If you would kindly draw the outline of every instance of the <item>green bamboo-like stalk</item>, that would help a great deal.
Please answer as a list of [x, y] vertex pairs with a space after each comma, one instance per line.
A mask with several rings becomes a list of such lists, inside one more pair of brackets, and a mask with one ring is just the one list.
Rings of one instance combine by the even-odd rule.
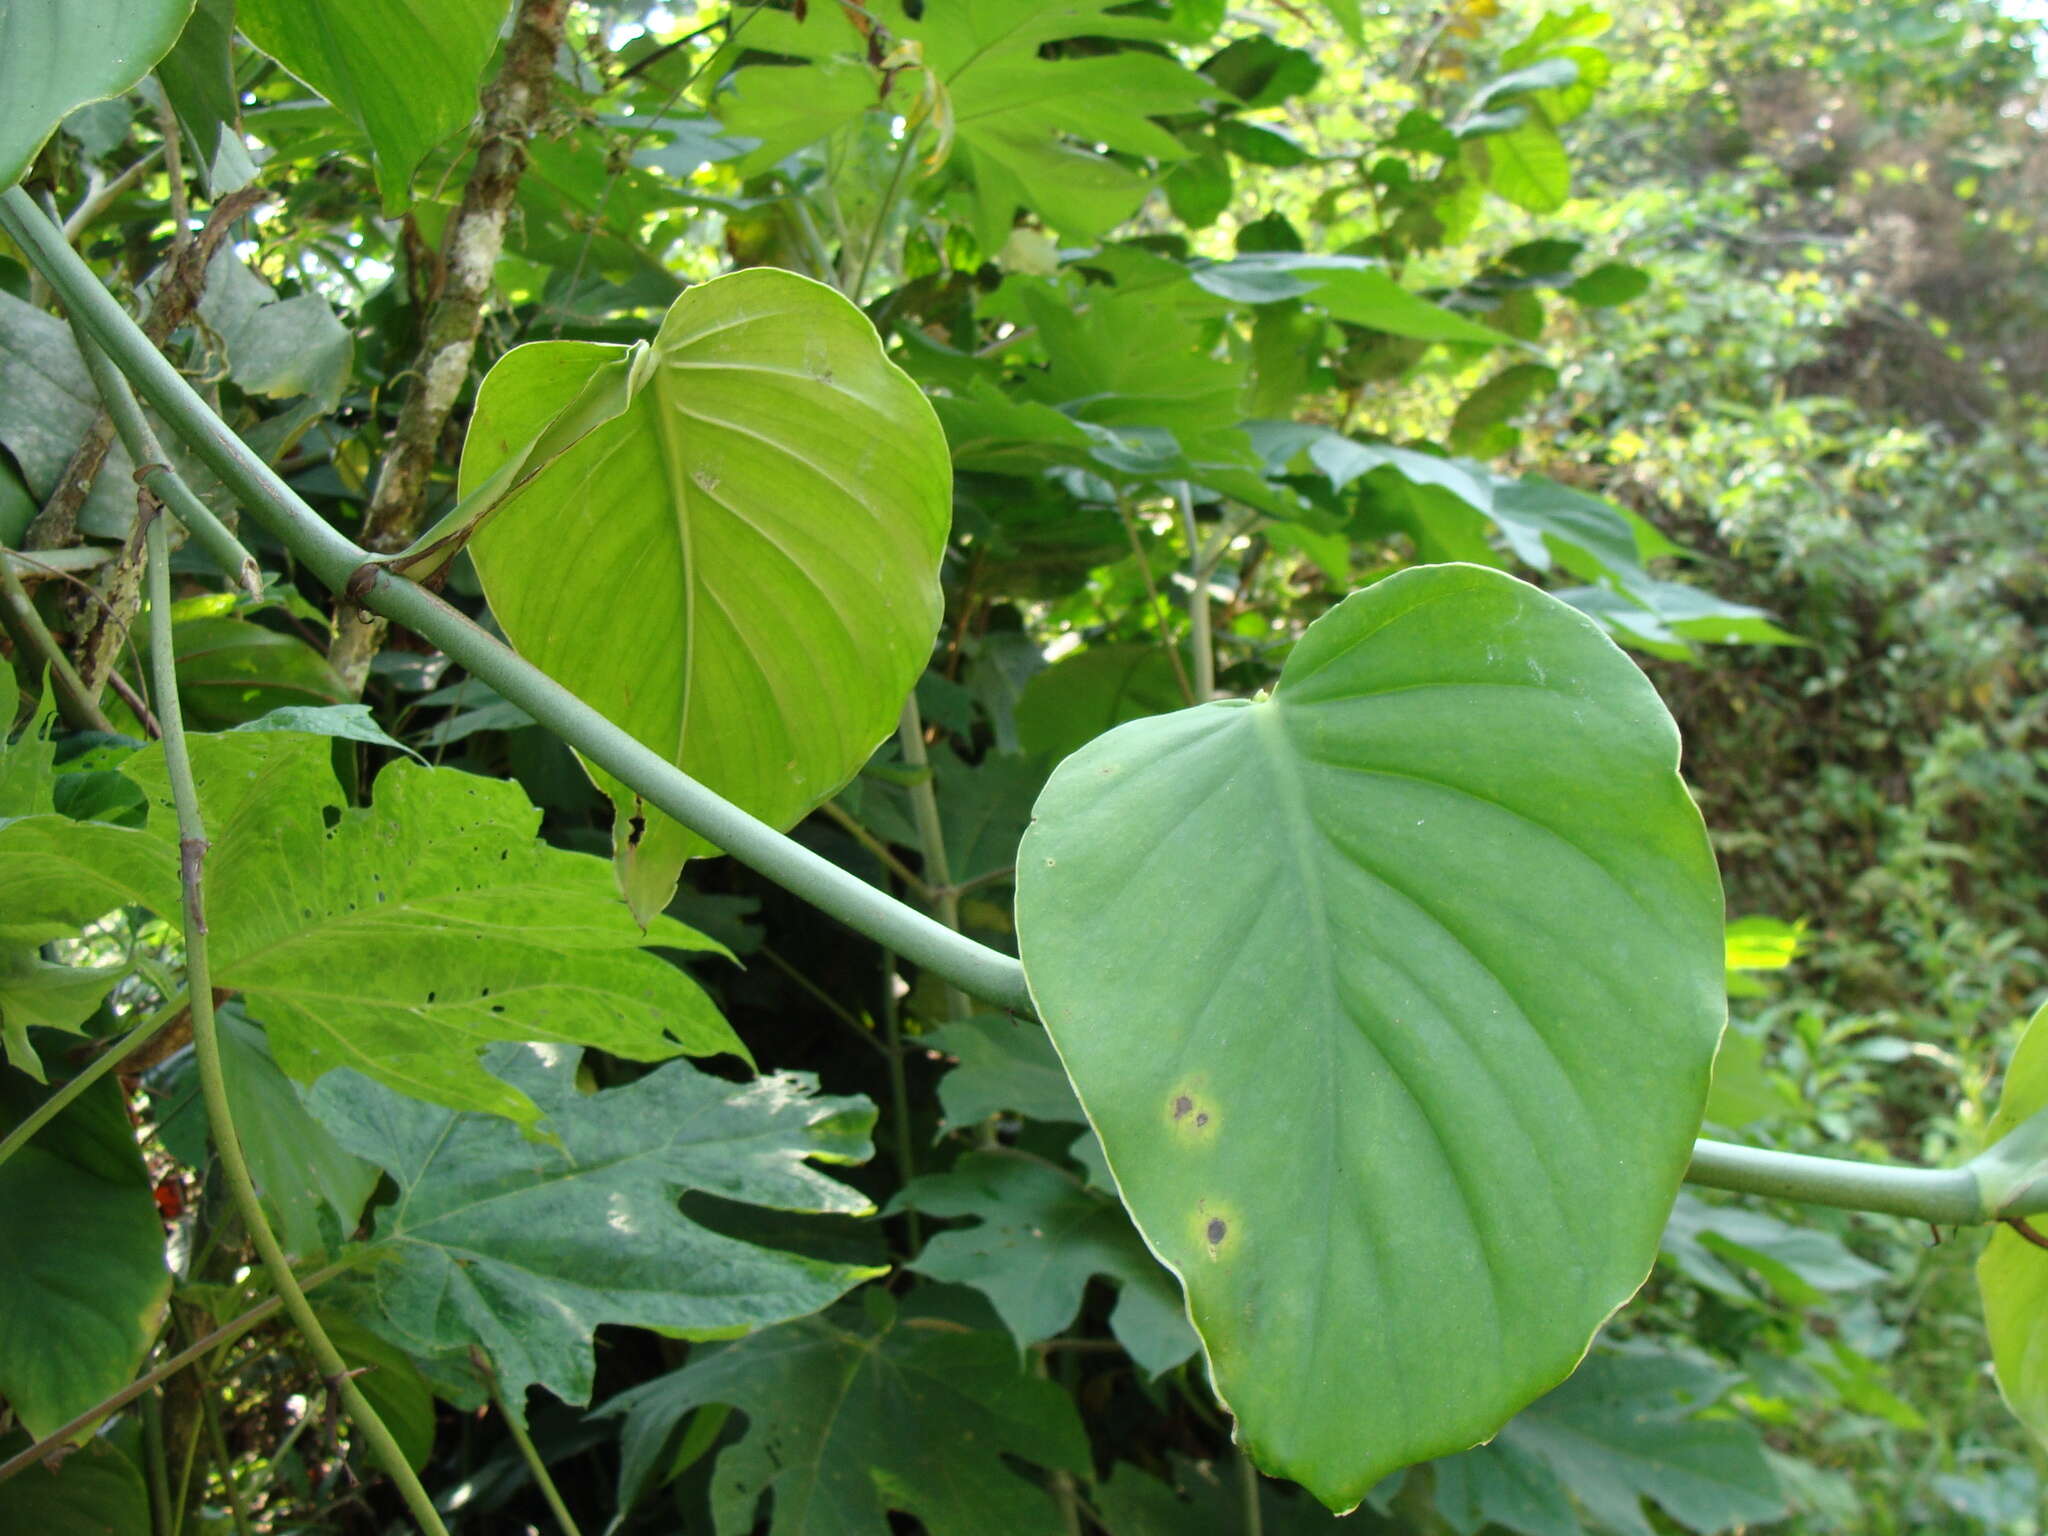
[[[380, 568], [311, 509], [219, 419], [151, 344], [19, 187], [0, 193], [0, 223], [165, 423], [238, 495], [248, 513], [280, 539], [318, 578], [421, 636], [642, 796], [734, 857], [835, 917], [977, 997], [1021, 1013], [1034, 1011], [1022, 968], [1016, 960], [972, 941], [849, 874], [716, 795], [625, 733], [429, 592]], [[1968, 1170], [1929, 1170], [1782, 1153], [1701, 1139], [1687, 1178], [1711, 1188], [1900, 1215], [1949, 1226], [2048, 1213], [2048, 1180], [2002, 1211], [1992, 1212]]]

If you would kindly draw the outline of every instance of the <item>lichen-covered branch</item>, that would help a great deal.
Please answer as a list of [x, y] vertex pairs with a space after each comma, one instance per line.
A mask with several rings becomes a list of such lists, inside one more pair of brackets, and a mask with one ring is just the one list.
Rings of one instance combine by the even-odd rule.
[[[520, 0], [503, 66], [482, 91], [479, 147], [459, 208], [445, 231], [435, 289], [391, 447], [384, 458], [358, 543], [374, 553], [391, 554], [407, 548], [424, 526], [430, 481], [442, 433], [469, 373], [515, 193], [528, 162], [526, 144], [547, 110], [555, 56], [562, 42], [567, 0]], [[388, 626], [382, 617], [360, 615], [344, 600], [337, 607], [330, 660], [353, 693], [360, 694]]]

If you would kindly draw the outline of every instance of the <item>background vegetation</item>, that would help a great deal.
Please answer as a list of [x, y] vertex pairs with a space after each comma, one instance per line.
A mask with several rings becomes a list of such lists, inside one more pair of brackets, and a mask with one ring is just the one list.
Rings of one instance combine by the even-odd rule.
[[[488, 365], [524, 340], [643, 338], [687, 281], [774, 264], [841, 287], [939, 406], [957, 471], [941, 636], [904, 733], [797, 836], [989, 943], [1010, 948], [1009, 870], [1035, 794], [1057, 758], [1121, 719], [1270, 686], [1292, 639], [1345, 592], [1421, 559], [1486, 559], [1568, 594], [1638, 656], [1677, 717], [1729, 893], [1732, 1018], [1708, 1119], [1721, 1133], [1786, 1148], [1948, 1165], [1979, 1148], [2021, 1020], [2048, 995], [2048, 154], [2038, 25], [1995, 3], [1803, 0], [1564, 8], [1511, 4], [1133, 6], [1040, 36], [1014, 66], [1125, 68], [1081, 103], [1098, 179], [1017, 178], [1016, 215], [993, 190], [985, 104], [931, 85], [907, 37], [942, 55], [950, 0], [901, 7], [843, 100], [827, 67], [792, 86], [795, 12], [525, 0], [461, 113], [423, 133], [411, 176], [370, 108], [272, 63], [267, 8], [206, 3], [156, 78], [71, 116], [31, 173], [99, 269], [155, 307], [184, 370], [339, 528], [395, 552], [452, 500], [463, 428]], [[791, 1217], [693, 1191], [688, 1219], [867, 1279], [831, 1312], [721, 1347], [605, 1320], [583, 1403], [536, 1390], [526, 1409], [538, 1454], [583, 1530], [848, 1531], [1025, 1529], [1278, 1532], [1333, 1524], [1305, 1495], [1244, 1469], [1158, 1272], [1116, 1206], [1043, 1038], [992, 1017], [728, 859], [690, 863], [668, 912], [730, 949], [686, 964], [760, 1062], [878, 1105], [877, 1158], [832, 1172], [883, 1214]], [[1368, 1530], [2039, 1532], [2048, 1459], [1999, 1402], [1971, 1277], [1975, 1234], [1687, 1192], [1654, 1275], [1572, 1383], [1519, 1418], [1494, 1448], [1395, 1475], [1354, 1519]], [[553, 848], [609, 855], [614, 815], [564, 746], [410, 635], [384, 637], [250, 530], [261, 593], [236, 592], [195, 548], [180, 553], [178, 676], [194, 727], [225, 730], [285, 705], [367, 703], [378, 729], [334, 750], [346, 800], [404, 753], [519, 785]], [[287, 1330], [269, 1322], [143, 1397], [54, 1476], [34, 1467], [0, 1486], [0, 1523], [55, 1531], [103, 1496], [143, 1529], [384, 1530], [400, 1519]], [[147, 736], [126, 462], [79, 474], [95, 417], [40, 280], [0, 255], [0, 544], [128, 747], [70, 717], [57, 738], [68, 815], [119, 819], [122, 753]], [[158, 1360], [261, 1296], [196, 1124], [192, 1067], [174, 1032], [101, 1108], [135, 1124], [175, 1274]], [[345, 1277], [333, 1307], [457, 1529], [547, 1528], [555, 1519], [504, 1416], [450, 1359], [408, 1355], [352, 1318]], [[109, 1038], [171, 1000], [177, 932], [132, 911], [42, 955], [121, 968], [82, 1030]], [[334, 1164], [296, 1193], [268, 1190], [308, 1264], [393, 1203], [393, 1180], [336, 1147]], [[1374, 256], [1433, 307], [1398, 330], [1349, 305], [1323, 256]], [[16, 623], [10, 642], [25, 722], [43, 698], [43, 654]], [[283, 1137], [309, 1134], [301, 1093], [273, 1070], [260, 1081]], [[450, 411], [431, 401], [436, 352], [475, 334]], [[479, 269], [461, 229], [495, 206], [504, 249]], [[11, 1051], [0, 1118], [15, 1122], [40, 1092]], [[591, 1052], [584, 1087], [644, 1083], [641, 1065]], [[27, 1029], [54, 1079], [92, 1043]], [[467, 556], [449, 570], [449, 595], [489, 618]], [[314, 1097], [313, 1116], [346, 1142], [347, 1105]], [[165, 272], [211, 236], [185, 297]], [[854, 1394], [841, 1420], [813, 1413], [836, 1386]], [[1499, 348], [1454, 321], [1535, 344]]]

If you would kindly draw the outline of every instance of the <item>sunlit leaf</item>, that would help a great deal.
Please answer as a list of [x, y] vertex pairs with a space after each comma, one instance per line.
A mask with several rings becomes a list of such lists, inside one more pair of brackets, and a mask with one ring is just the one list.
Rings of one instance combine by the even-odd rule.
[[[192, 742], [199, 793], [213, 843], [206, 866], [215, 984], [242, 992], [250, 1014], [264, 1024], [278, 1065], [302, 1082], [342, 1065], [439, 1104], [533, 1118], [532, 1106], [475, 1060], [484, 1044], [505, 1039], [593, 1045], [638, 1061], [678, 1054], [744, 1051], [698, 984], [641, 944], [709, 949], [709, 941], [666, 919], [643, 937], [618, 902], [601, 861], [551, 848], [535, 836], [541, 818], [517, 784], [395, 761], [380, 772], [367, 810], [344, 810], [324, 737], [232, 733]], [[160, 752], [150, 751], [124, 768], [153, 798], [150, 836], [175, 838]]]
[[[878, 105], [906, 113], [917, 100], [919, 72], [928, 69], [947, 101], [953, 130], [949, 156], [969, 169], [975, 187], [974, 230], [985, 251], [999, 249], [1021, 204], [1072, 240], [1094, 239], [1137, 212], [1149, 185], [1125, 157], [1178, 161], [1191, 152], [1152, 118], [1200, 108], [1219, 94], [1216, 85], [1161, 52], [1132, 50], [1045, 57], [1045, 46], [1074, 36], [1164, 38], [1171, 30], [1159, 21], [1115, 14], [1118, 0], [972, 0], [968, 3], [906, 5], [903, 0], [878, 0], [855, 17], [839, 6], [811, 7], [808, 22], [791, 12], [760, 10], [747, 23], [746, 48], [812, 61], [801, 65], [760, 67], [741, 71], [721, 109], [727, 130], [762, 142], [739, 166], [744, 175], [766, 168]], [[900, 45], [914, 45], [920, 64], [883, 88], [883, 76], [865, 63], [870, 20]]]
[[[830, 289], [791, 274], [757, 268], [698, 285], [674, 304], [653, 343], [653, 374], [622, 416], [584, 437], [478, 532], [470, 547], [496, 616], [520, 653], [693, 777], [778, 827], [790, 825], [841, 787], [889, 734], [930, 652], [941, 608], [937, 572], [950, 520], [950, 471], [944, 437], [917, 387], [885, 358], [868, 320]], [[463, 454], [461, 488], [467, 494], [515, 454], [622, 348], [583, 342], [538, 342], [511, 351], [485, 380]], [[708, 845], [599, 772], [619, 807], [614, 838], [627, 894], [643, 918], [665, 905], [683, 860]]]

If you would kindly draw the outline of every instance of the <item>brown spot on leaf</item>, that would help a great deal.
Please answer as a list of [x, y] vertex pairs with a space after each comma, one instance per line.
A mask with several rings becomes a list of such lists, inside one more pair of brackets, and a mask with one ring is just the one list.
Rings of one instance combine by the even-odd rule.
[[1196, 1113], [1194, 1125], [1199, 1129], [1205, 1127], [1209, 1122], [1210, 1116], [1205, 1112]]
[[1194, 1108], [1192, 1099], [1186, 1093], [1176, 1097], [1173, 1103], [1172, 1110], [1173, 1118], [1177, 1121], [1189, 1114]]
[[1227, 1223], [1221, 1218], [1211, 1218], [1207, 1224], [1206, 1233], [1207, 1240], [1212, 1248], [1221, 1244], [1225, 1238], [1228, 1230]]

